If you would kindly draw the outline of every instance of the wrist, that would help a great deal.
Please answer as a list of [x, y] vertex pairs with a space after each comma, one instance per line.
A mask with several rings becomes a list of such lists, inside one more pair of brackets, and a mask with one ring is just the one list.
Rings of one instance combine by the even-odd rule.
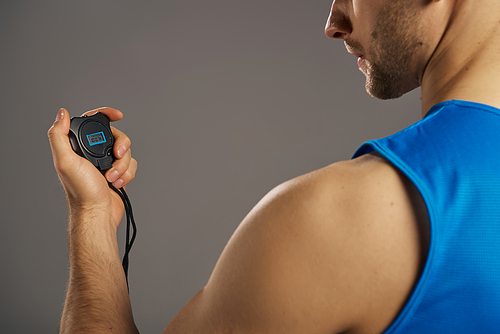
[[75, 228], [80, 228], [84, 226], [89, 229], [111, 234], [116, 236], [116, 233], [118, 224], [114, 222], [113, 218], [108, 209], [92, 205], [78, 205], [68, 204], [69, 218], [69, 231]]
[[108, 192], [108, 197], [104, 198], [99, 201], [85, 201], [71, 197], [67, 195], [67, 205], [69, 214], [70, 222], [74, 221], [79, 224], [83, 223], [90, 224], [96, 222], [100, 225], [106, 225], [112, 227], [115, 232], [122, 219], [124, 208], [121, 198], [117, 194]]

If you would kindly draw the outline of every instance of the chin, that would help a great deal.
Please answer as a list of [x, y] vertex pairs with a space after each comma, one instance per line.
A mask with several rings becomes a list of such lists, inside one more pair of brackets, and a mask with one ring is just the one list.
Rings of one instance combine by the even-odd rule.
[[365, 84], [365, 88], [368, 94], [373, 97], [382, 100], [387, 100], [394, 99], [398, 98], [411, 91], [419, 87], [419, 85], [417, 84], [401, 81], [403, 80], [389, 80], [385, 78], [381, 78], [381, 80], [370, 79], [367, 75], [367, 79]]

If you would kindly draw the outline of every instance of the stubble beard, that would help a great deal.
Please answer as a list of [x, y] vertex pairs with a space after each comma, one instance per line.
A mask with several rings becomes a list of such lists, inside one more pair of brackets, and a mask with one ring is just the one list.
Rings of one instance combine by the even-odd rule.
[[373, 97], [384, 100], [397, 98], [410, 91], [420, 86], [420, 80], [417, 71], [417, 59], [422, 53], [423, 46], [419, 26], [419, 11], [414, 0], [390, 0], [380, 11], [376, 17], [375, 24], [371, 34], [371, 48], [367, 51], [366, 70], [366, 80], [365, 87], [367, 92]]

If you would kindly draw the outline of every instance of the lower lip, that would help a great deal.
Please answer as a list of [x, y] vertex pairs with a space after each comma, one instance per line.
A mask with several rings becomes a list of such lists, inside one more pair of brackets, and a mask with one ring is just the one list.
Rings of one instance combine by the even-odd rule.
[[365, 58], [363, 56], [359, 56], [361, 57], [358, 57], [357, 62], [359, 68], [361, 68], [365, 61]]

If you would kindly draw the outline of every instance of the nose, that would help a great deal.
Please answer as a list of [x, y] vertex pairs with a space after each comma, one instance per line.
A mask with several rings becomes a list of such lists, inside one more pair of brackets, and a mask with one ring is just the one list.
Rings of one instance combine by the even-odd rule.
[[349, 18], [346, 14], [345, 10], [347, 9], [343, 4], [339, 4], [340, 0], [334, 0], [332, 4], [331, 10], [325, 27], [325, 35], [330, 38], [337, 39], [346, 39], [348, 35], [352, 32], [352, 24]]

